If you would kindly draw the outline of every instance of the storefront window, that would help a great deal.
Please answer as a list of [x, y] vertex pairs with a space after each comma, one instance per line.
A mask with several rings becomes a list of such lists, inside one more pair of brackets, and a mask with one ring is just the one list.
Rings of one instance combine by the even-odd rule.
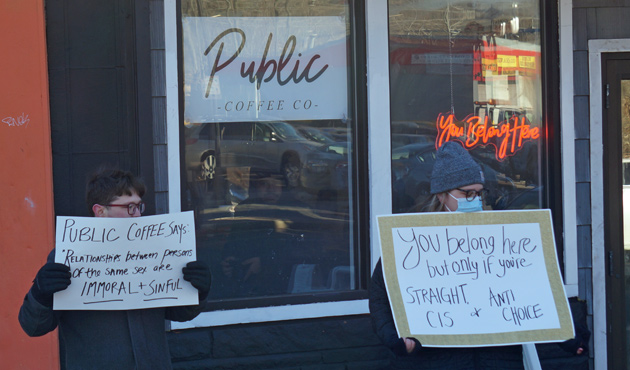
[[195, 214], [199, 257], [209, 263], [213, 272], [213, 288], [208, 299], [216, 301], [278, 297], [335, 293], [356, 290], [355, 268], [357, 264], [356, 241], [353, 225], [356, 221], [353, 199], [353, 133], [356, 129], [352, 89], [353, 59], [350, 8], [345, 1], [304, 1], [294, 2], [181, 0], [181, 16], [183, 63], [183, 156], [184, 188], [183, 209], [193, 210]]
[[395, 213], [414, 212], [429, 193], [431, 172], [437, 148], [447, 141], [460, 141], [483, 168], [489, 193], [485, 203], [488, 209], [516, 209], [539, 208], [543, 206], [541, 157], [543, 153], [544, 133], [542, 105], [540, 12], [538, 0], [497, 1], [478, 1], [414, 0], [416, 1], [389, 1], [389, 45], [390, 59], [393, 208]]

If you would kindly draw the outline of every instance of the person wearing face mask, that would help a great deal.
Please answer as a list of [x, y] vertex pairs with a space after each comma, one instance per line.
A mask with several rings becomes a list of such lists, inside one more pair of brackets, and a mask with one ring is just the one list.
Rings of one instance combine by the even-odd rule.
[[[373, 272], [369, 295], [369, 307], [373, 326], [377, 335], [393, 354], [391, 368], [400, 369], [523, 369], [522, 346], [483, 347], [469, 348], [435, 348], [423, 347], [416, 338], [400, 338], [396, 329], [384, 281], [380, 258]], [[447, 142], [437, 151], [436, 160], [431, 176], [431, 195], [417, 209], [423, 212], [477, 212], [483, 210], [483, 203], [485, 178], [481, 167], [459, 143]]]
[[485, 178], [482, 168], [462, 146], [455, 142], [447, 142], [437, 151], [435, 164], [431, 174], [430, 191], [431, 195], [416, 210], [423, 212], [440, 212], [444, 211], [455, 212], [475, 212], [483, 210], [483, 202], [486, 192], [484, 188]]
[[[384, 281], [380, 258], [373, 272], [369, 295], [369, 308], [374, 329], [378, 337], [395, 354], [390, 368], [401, 369], [523, 369], [522, 346], [471, 347], [467, 348], [434, 348], [422, 347], [421, 343], [414, 338], [398, 338]], [[460, 144], [455, 142], [447, 142], [440, 147], [436, 154], [436, 160], [431, 175], [430, 191], [431, 195], [414, 210], [422, 212], [478, 212], [483, 210], [483, 203], [486, 193], [484, 188], [485, 178], [482, 168]], [[590, 330], [576, 323], [576, 338], [557, 344], [561, 349], [575, 356], [587, 355]]]

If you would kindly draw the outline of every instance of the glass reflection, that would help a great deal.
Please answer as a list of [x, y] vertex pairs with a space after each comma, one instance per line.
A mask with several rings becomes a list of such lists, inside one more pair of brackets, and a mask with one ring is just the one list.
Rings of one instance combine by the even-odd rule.
[[[351, 274], [353, 264], [350, 251], [349, 162], [350, 147], [348, 141], [334, 141], [343, 137], [326, 133], [349, 131], [344, 127], [330, 127], [294, 126], [285, 122], [252, 122], [248, 123], [221, 123], [193, 125], [185, 130], [186, 150], [186, 166], [188, 174], [188, 206], [195, 210], [200, 251], [213, 266], [214, 278], [211, 298], [237, 298], [352, 289]], [[306, 128], [328, 138], [325, 142], [305, 138], [298, 133]], [[247, 143], [257, 142], [260, 146], [256, 148]]]
[[473, 1], [389, 1], [392, 160], [393, 208], [395, 213], [415, 212], [429, 193], [429, 184], [436, 148], [448, 140], [461, 141], [483, 168], [489, 193], [485, 203], [489, 209], [522, 209], [542, 207], [542, 172], [541, 163], [543, 136], [539, 2], [531, 0], [503, 2], [498, 1]]
[[[185, 179], [183, 209], [192, 209], [195, 214], [199, 258], [209, 263], [213, 272], [213, 286], [209, 300], [270, 297], [356, 289], [354, 270], [356, 254], [352, 228], [354, 220], [352, 202], [352, 133], [356, 126], [347, 108], [352, 106], [348, 77], [340, 78], [318, 87], [315, 72], [326, 71], [320, 77], [351, 75], [348, 4], [342, 1], [295, 2], [253, 1], [226, 2], [187, 0], [181, 2], [184, 54], [184, 87], [183, 164]], [[325, 106], [326, 98], [335, 102], [334, 108], [316, 115], [304, 96]], [[282, 63], [296, 63], [299, 58], [299, 72], [293, 80], [288, 66], [280, 75]], [[210, 78], [213, 60], [224, 62], [226, 66]], [[238, 45], [245, 45], [237, 59], [228, 68], [227, 55], [237, 55]], [[310, 60], [314, 68], [302, 78], [298, 78]], [[211, 40], [226, 42], [223, 50], [218, 43], [210, 48]], [[247, 67], [252, 65], [260, 69], [248, 74]], [[241, 29], [228, 35], [223, 29]], [[297, 48], [292, 55], [286, 45]], [[245, 72], [240, 71], [240, 64], [246, 65]]]

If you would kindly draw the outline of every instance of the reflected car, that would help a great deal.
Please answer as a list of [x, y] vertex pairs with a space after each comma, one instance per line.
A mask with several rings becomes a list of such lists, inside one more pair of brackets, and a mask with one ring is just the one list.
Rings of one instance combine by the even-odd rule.
[[303, 166], [300, 179], [302, 187], [306, 189], [343, 191], [348, 189], [348, 174], [349, 168], [348, 163], [349, 147], [347, 142], [334, 142], [336, 143], [323, 146], [314, 151], [308, 153], [305, 165]]
[[424, 135], [429, 136], [435, 138], [437, 134], [436, 122], [424, 121], [392, 121], [390, 125], [392, 134], [417, 135]]
[[299, 127], [297, 129], [298, 133], [307, 139], [312, 141], [317, 142], [324, 144], [331, 144], [336, 141], [331, 137], [318, 128], [314, 127]]
[[264, 171], [281, 174], [289, 187], [298, 187], [301, 182], [300, 176], [309, 154], [315, 152], [319, 153], [324, 144], [309, 140], [298, 133], [293, 126], [285, 122], [232, 122], [228, 123], [205, 123], [194, 125], [186, 129], [185, 161], [190, 181], [213, 181], [217, 175], [217, 168], [244, 167], [249, 168], [253, 171]]
[[[432, 144], [411, 144], [392, 149], [392, 176], [395, 212], [404, 212], [409, 208], [421, 202], [430, 195], [430, 178], [436, 158], [436, 147]], [[483, 154], [477, 150], [470, 153], [481, 166], [485, 177], [485, 187], [488, 191], [488, 195], [485, 204], [494, 208], [503, 195], [508, 193], [516, 186], [507, 176], [491, 167], [482, 158]]]
[[350, 135], [350, 131], [346, 128], [338, 127], [321, 127], [323, 128], [319, 128], [319, 130], [332, 139], [337, 142], [348, 142], [350, 138], [349, 135]]
[[406, 145], [411, 144], [430, 144], [435, 142], [435, 136], [427, 135], [404, 134], [400, 134], [392, 133], [391, 136], [391, 145], [393, 149]]
[[499, 200], [495, 209], [500, 210], [516, 210], [539, 209], [541, 208], [542, 186], [535, 187], [531, 186], [530, 187], [516, 188], [508, 195]]
[[399, 200], [395, 202], [396, 211], [405, 211], [399, 207], [408, 208], [419, 202], [430, 193], [430, 175], [434, 165], [436, 157], [435, 146], [432, 144], [410, 144], [396, 148], [392, 150], [392, 178], [394, 197]]

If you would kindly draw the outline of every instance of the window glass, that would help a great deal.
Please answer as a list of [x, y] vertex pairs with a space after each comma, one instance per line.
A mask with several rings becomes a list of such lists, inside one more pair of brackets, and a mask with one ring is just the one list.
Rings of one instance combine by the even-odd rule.
[[543, 207], [541, 162], [543, 139], [540, 24], [539, 0], [494, 1], [406, 0], [389, 2], [389, 42], [390, 64], [393, 207], [395, 213], [416, 211], [429, 194], [431, 173], [435, 152], [445, 141], [459, 141], [483, 167], [488, 191], [484, 206], [489, 209], [518, 209]]
[[355, 291], [358, 287], [354, 274], [357, 263], [356, 242], [353, 225], [356, 221], [353, 200], [353, 132], [356, 128], [352, 87], [353, 62], [350, 8], [345, 1], [219, 1], [181, 0], [184, 118], [182, 130], [184, 138], [183, 158], [185, 177], [183, 208], [195, 211], [198, 251], [198, 256], [209, 264], [213, 273], [213, 288], [208, 299], [216, 301], [262, 298], [285, 299], [289, 296], [322, 294], [329, 301], [331, 292]]

